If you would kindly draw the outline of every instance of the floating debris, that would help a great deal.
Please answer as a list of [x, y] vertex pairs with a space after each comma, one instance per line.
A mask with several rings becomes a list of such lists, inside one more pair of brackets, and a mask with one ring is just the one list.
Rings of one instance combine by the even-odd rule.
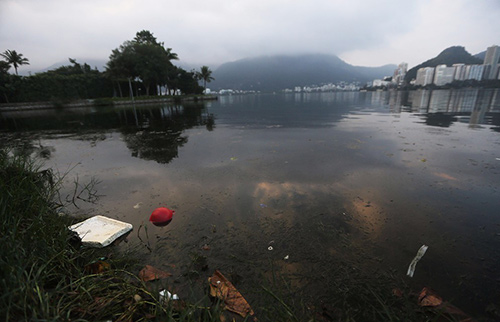
[[428, 248], [428, 246], [424, 245], [422, 246], [421, 246], [417, 253], [417, 254], [410, 264], [407, 272], [407, 276], [412, 277], [413, 277], [415, 270], [417, 262], [423, 257], [425, 253]]
[[157, 226], [164, 226], [168, 225], [171, 221], [174, 213], [176, 212], [172, 210], [165, 207], [159, 207], [154, 210], [151, 215], [149, 219], [150, 222]]
[[82, 222], [73, 225], [67, 228], [77, 233], [81, 240], [83, 245], [100, 248], [107, 246], [120, 237], [133, 229], [131, 224], [123, 222], [103, 216], [98, 215], [90, 218]]
[[167, 300], [179, 300], [179, 298], [177, 294], [173, 294], [168, 291], [169, 290], [163, 290], [159, 292], [160, 297], [160, 301]]

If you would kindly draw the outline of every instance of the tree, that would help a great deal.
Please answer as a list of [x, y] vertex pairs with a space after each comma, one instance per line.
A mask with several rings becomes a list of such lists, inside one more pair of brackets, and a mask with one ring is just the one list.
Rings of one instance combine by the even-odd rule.
[[205, 91], [206, 89], [206, 84], [210, 82], [215, 79], [210, 75], [212, 75], [212, 71], [210, 70], [208, 66], [203, 66], [200, 68], [200, 72], [197, 72], [197, 77], [201, 80], [203, 80], [204, 88]]
[[173, 53], [170, 48], [165, 49], [164, 44], [157, 41], [151, 32], [145, 30], [136, 33], [136, 35], [133, 40], [124, 42], [119, 48], [113, 50], [107, 65], [107, 74], [116, 80], [125, 78], [130, 81], [139, 77], [146, 90], [146, 95], [150, 94], [150, 88], [156, 88], [156, 84], [166, 84], [169, 77], [169, 72], [173, 66], [170, 60], [178, 59], [177, 54]]
[[29, 65], [29, 61], [28, 59], [23, 57], [23, 55], [19, 53], [19, 54], [14, 50], [6, 50], [4, 53], [0, 53], [1, 56], [5, 58], [7, 63], [12, 66], [14, 67], [16, 75], [18, 75], [18, 71], [17, 70], [19, 66], [24, 65]]
[[0, 92], [2, 95], [2, 97], [0, 97], [0, 103], [4, 98], [6, 103], [10, 102], [9, 101], [8, 96], [9, 91], [10, 79], [9, 75], [8, 70], [11, 66], [6, 62], [4, 61], [0, 61]]

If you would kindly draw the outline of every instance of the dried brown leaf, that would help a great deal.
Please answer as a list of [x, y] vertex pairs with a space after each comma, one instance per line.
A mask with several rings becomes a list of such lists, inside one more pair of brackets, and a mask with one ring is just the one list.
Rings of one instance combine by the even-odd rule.
[[226, 306], [227, 310], [231, 311], [245, 317], [248, 315], [255, 315], [252, 309], [248, 303], [235, 287], [233, 286], [231, 282], [226, 279], [217, 269], [212, 276], [208, 279], [210, 284], [210, 296], [217, 297], [223, 301]]
[[150, 265], [146, 265], [139, 273], [138, 277], [144, 282], [165, 278], [173, 275], [169, 273], [158, 269]]
[[425, 307], [436, 307], [442, 304], [443, 302], [442, 298], [433, 291], [430, 289], [426, 287], [424, 287], [420, 293], [419, 295], [418, 302], [419, 305]]
[[107, 262], [100, 260], [99, 260], [95, 262], [87, 265], [84, 268], [85, 272], [89, 273], [90, 274], [99, 274], [111, 268], [111, 265]]

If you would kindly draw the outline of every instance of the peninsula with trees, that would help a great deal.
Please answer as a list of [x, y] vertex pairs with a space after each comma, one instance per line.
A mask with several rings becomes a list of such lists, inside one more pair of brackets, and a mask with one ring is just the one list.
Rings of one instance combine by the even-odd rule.
[[[56, 69], [28, 76], [18, 76], [18, 66], [29, 64], [29, 60], [20, 53], [9, 49], [1, 53], [0, 70], [0, 103], [52, 102], [57, 101], [67, 102], [78, 100], [101, 99], [113, 97], [124, 98], [143, 96], [154, 96], [202, 94], [207, 83], [214, 79], [210, 67], [202, 66], [199, 71], [194, 70], [188, 71], [173, 64], [173, 61], [178, 60], [178, 55], [165, 46], [163, 42], [159, 42], [149, 30], [138, 31], [132, 40], [128, 40], [112, 51], [104, 71], [102, 72], [86, 63], [81, 64], [74, 59], [69, 58], [70, 65], [62, 66]], [[9, 74], [9, 68], [14, 68], [15, 74]], [[202, 80], [203, 86], [199, 85]]]

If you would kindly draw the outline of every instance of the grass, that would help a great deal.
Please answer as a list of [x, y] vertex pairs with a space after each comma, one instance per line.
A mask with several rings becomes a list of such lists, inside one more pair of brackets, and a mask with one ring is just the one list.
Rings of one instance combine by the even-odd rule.
[[106, 261], [111, 265], [111, 269], [95, 274], [90, 273], [85, 267], [103, 255], [101, 250], [82, 248], [78, 239], [67, 228], [75, 219], [58, 214], [58, 210], [61, 205], [55, 202], [60, 184], [50, 171], [40, 171], [40, 166], [26, 158], [9, 155], [5, 151], [0, 151], [0, 246], [0, 318], [3, 321], [100, 321], [110, 319], [114, 321], [136, 321], [156, 319], [182, 321], [194, 321], [200, 318], [206, 321], [215, 321], [218, 316], [213, 308], [205, 302], [201, 310], [199, 305], [187, 305], [180, 310], [172, 305], [170, 301], [166, 303], [160, 301], [157, 290], [153, 290], [126, 269], [131, 263], [121, 258]]
[[[42, 171], [38, 164], [25, 157], [17, 157], [0, 150], [0, 291], [0, 320], [7, 321], [230, 321], [224, 317], [222, 302], [209, 298], [205, 277], [194, 277], [190, 296], [183, 301], [164, 301], [159, 298], [158, 291], [167, 286], [156, 283], [144, 283], [133, 273], [139, 264], [127, 259], [130, 254], [119, 254], [104, 260], [111, 267], [95, 273], [87, 268], [104, 255], [109, 255], [109, 250], [98, 250], [81, 247], [80, 240], [66, 228], [76, 219], [57, 213], [62, 204], [56, 202], [61, 181], [48, 170]], [[261, 321], [432, 321], [444, 318], [438, 313], [417, 306], [415, 296], [404, 283], [388, 273], [368, 272], [356, 268], [357, 264], [341, 259], [336, 260], [316, 275], [321, 279], [322, 289], [308, 289], [308, 283], [302, 283], [311, 276], [295, 276], [283, 273], [271, 259], [267, 265], [259, 264], [262, 276], [259, 283], [250, 291], [255, 301], [250, 303]], [[191, 253], [193, 269], [203, 270], [206, 265], [206, 257]], [[242, 275], [246, 267], [254, 265], [247, 260], [240, 263], [235, 256], [232, 261]], [[326, 236], [332, 235], [333, 228], [326, 223], [317, 226], [325, 231]], [[396, 296], [392, 294], [395, 287], [401, 288], [404, 295]], [[338, 240], [340, 244], [350, 245], [347, 240]], [[236, 322], [245, 320], [236, 316]], [[339, 238], [349, 238], [340, 233]]]

